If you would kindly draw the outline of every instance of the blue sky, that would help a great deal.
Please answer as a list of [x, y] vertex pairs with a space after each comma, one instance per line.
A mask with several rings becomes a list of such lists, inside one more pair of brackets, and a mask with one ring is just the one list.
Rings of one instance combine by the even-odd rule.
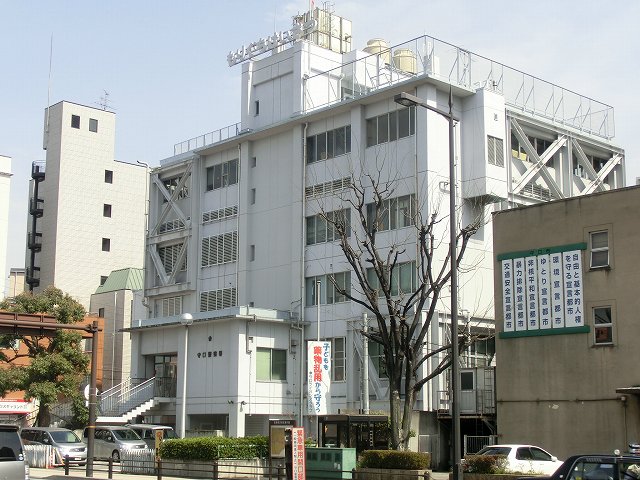
[[[154, 165], [173, 154], [173, 144], [240, 121], [240, 66], [227, 67], [226, 53], [272, 32], [289, 29], [292, 15], [307, 10], [308, 0], [287, 2], [268, 0], [257, 1], [197, 0], [192, 1], [68, 0], [55, 2], [40, 0], [4, 0], [0, 5], [0, 154], [12, 157], [12, 183], [7, 268], [23, 267], [27, 213], [28, 181], [32, 161], [45, 159], [42, 143], [44, 110], [47, 106], [50, 44], [53, 37], [50, 104], [65, 100], [96, 107], [107, 90], [110, 106], [116, 113], [116, 159], [132, 163], [139, 161]], [[388, 1], [333, 0], [334, 12], [353, 21], [353, 47], [362, 48], [370, 38], [383, 38], [393, 45], [427, 34], [615, 107], [616, 144], [626, 149], [627, 185], [640, 175], [640, 96], [637, 91], [640, 74], [640, 36], [637, 31], [640, 4], [637, 0], [581, 1], [464, 0], [400, 0]]]

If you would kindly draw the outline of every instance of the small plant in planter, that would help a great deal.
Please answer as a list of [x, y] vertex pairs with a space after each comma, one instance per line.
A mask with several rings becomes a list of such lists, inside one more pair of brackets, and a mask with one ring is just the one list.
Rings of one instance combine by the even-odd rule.
[[464, 472], [483, 474], [503, 474], [507, 473], [507, 460], [506, 456], [500, 455], [467, 455], [464, 459]]

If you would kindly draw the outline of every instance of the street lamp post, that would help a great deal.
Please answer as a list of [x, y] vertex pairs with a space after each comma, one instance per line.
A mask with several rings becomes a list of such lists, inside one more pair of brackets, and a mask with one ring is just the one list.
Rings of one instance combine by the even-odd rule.
[[188, 341], [189, 327], [193, 322], [193, 316], [189, 313], [183, 313], [180, 318], [180, 323], [185, 326], [184, 339], [184, 356], [182, 376], [182, 397], [179, 434], [180, 438], [185, 438], [186, 434], [186, 411], [187, 389], [187, 378], [188, 356]]
[[407, 107], [416, 106], [423, 107], [447, 119], [449, 124], [449, 183], [450, 233], [451, 279], [451, 337], [452, 341], [451, 398], [451, 403], [453, 450], [453, 480], [458, 480], [462, 478], [461, 457], [460, 413], [459, 404], [460, 395], [459, 372], [458, 317], [457, 319], [458, 307], [457, 291], [458, 285], [457, 258], [456, 240], [457, 236], [456, 209], [456, 179], [454, 149], [454, 123], [459, 120], [453, 116], [453, 102], [452, 91], [450, 87], [449, 98], [449, 111], [446, 112], [428, 104], [418, 97], [403, 92], [394, 96], [394, 102]]

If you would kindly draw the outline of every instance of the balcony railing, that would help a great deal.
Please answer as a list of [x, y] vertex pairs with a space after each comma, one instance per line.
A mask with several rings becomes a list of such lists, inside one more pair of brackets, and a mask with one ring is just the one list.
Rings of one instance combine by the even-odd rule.
[[129, 379], [122, 383], [102, 393], [100, 397], [100, 410], [102, 415], [109, 416], [120, 416], [130, 411], [136, 407], [155, 397], [176, 397], [176, 378], [154, 377], [150, 379]]
[[[463, 415], [495, 415], [496, 409], [494, 391], [489, 389], [474, 389], [472, 390], [462, 390], [460, 393], [460, 413]], [[447, 390], [442, 390], [438, 392], [439, 403], [438, 404], [438, 411], [451, 413], [451, 407], [450, 392]]]

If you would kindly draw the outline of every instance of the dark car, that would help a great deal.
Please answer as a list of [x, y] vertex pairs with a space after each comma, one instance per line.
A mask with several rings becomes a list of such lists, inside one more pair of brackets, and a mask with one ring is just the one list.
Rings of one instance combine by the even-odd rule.
[[591, 455], [575, 455], [570, 457], [556, 470], [554, 474], [548, 477], [522, 477], [518, 480], [528, 480], [532, 479], [539, 480], [543, 479], [556, 480], [640, 480], [640, 455], [606, 455], [595, 454]]

